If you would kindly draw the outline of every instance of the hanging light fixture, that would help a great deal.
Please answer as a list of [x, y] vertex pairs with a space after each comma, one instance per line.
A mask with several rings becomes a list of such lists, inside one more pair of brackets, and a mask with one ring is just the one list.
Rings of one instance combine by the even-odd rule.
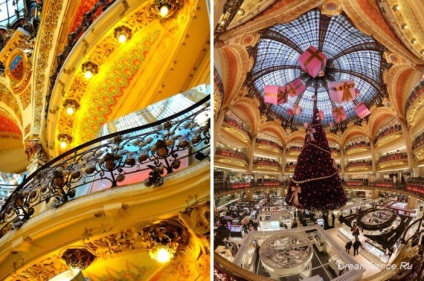
[[117, 42], [123, 43], [130, 39], [131, 39], [132, 34], [132, 30], [129, 28], [125, 26], [121, 26], [116, 28], [115, 27], [114, 33], [114, 37], [119, 41]]
[[72, 99], [66, 99], [63, 105], [68, 115], [73, 115], [78, 108], [79, 108], [79, 104], [76, 100]]
[[60, 146], [62, 149], [66, 149], [68, 145], [72, 142], [72, 136], [68, 134], [64, 133], [66, 134], [59, 134], [58, 138]]
[[95, 64], [89, 61], [83, 64], [82, 65], [82, 70], [84, 74], [84, 75], [87, 79], [91, 79], [92, 76], [98, 73], [98, 66]]
[[174, 15], [182, 5], [182, 1], [180, 0], [155, 0], [153, 5], [151, 7], [152, 11], [156, 14], [162, 18], [168, 18]]
[[168, 221], [167, 222], [163, 222], [146, 227], [143, 231], [145, 234], [146, 240], [148, 240], [152, 246], [150, 247], [149, 252], [150, 257], [160, 263], [166, 263], [170, 261], [174, 256], [177, 253], [178, 249], [186, 244], [188, 240], [188, 234], [186, 230], [182, 227], [174, 222]]

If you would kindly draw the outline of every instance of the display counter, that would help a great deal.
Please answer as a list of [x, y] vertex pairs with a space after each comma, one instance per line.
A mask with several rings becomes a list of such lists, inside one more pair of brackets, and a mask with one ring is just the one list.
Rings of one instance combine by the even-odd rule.
[[329, 265], [337, 275], [338, 276], [340, 275], [345, 271], [342, 269], [339, 268], [345, 268], [345, 263], [337, 256], [333, 256], [329, 259], [328, 263]]
[[374, 242], [369, 239], [366, 239], [362, 244], [363, 251], [359, 253], [366, 258], [371, 262], [378, 265], [382, 263], [387, 263], [388, 259], [388, 257], [385, 253], [385, 252], [381, 246], [375, 242]]
[[280, 230], [280, 225], [279, 221], [260, 221], [259, 224], [259, 230], [262, 231], [271, 231]]
[[225, 246], [218, 246], [215, 252], [219, 254], [228, 260], [232, 262], [234, 260], [234, 256], [232, 254], [231, 249], [226, 249]]
[[322, 239], [320, 234], [316, 231], [308, 233], [307, 234], [307, 235], [310, 240], [316, 247], [319, 251], [320, 252], [322, 252], [324, 249], [324, 241]]
[[272, 236], [265, 240], [260, 248], [259, 253], [262, 265], [272, 278], [278, 278], [291, 275], [298, 274], [307, 268], [313, 256], [312, 244], [306, 236], [302, 236], [291, 233], [280, 233]]
[[339, 237], [345, 242], [354, 241], [355, 237], [351, 234], [350, 228], [344, 224], [338, 229], [337, 236]]
[[244, 231], [242, 225], [231, 225], [230, 232], [232, 237], [242, 237], [240, 238], [244, 237]]
[[256, 250], [254, 246], [253, 247], [253, 243], [244, 254], [242, 260], [242, 262], [241, 267], [246, 269], [250, 271], [253, 271], [254, 263], [256, 259]]

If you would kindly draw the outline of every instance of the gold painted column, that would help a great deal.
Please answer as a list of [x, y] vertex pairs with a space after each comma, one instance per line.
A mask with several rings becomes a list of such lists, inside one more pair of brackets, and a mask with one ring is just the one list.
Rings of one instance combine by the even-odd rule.
[[340, 157], [341, 173], [342, 177], [344, 178], [345, 171], [344, 170], [344, 163], [345, 165], [344, 156], [344, 146], [342, 150], [342, 148], [340, 148]]
[[286, 160], [286, 147], [285, 145], [281, 146], [283, 147], [282, 162], [281, 160], [282, 164], [281, 162], [282, 168], [282, 170], [281, 171], [283, 176], [285, 173], [285, 166], [287, 161]]
[[[230, 109], [229, 107], [225, 107], [219, 111], [216, 120], [215, 118], [214, 126], [213, 145], [213, 146], [215, 150], [216, 146], [220, 129], [221, 127], [226, 114], [229, 110]], [[215, 151], [214, 152], [215, 154]]]
[[372, 171], [373, 175], [376, 175], [377, 170], [376, 165], [377, 167], [377, 159], [376, 155], [374, 142], [372, 138], [369, 138], [371, 151], [372, 161]]
[[24, 146], [25, 144], [25, 152], [28, 158], [27, 175], [28, 176], [40, 168], [46, 163], [48, 162], [48, 157], [41, 143], [40, 139], [36, 138], [34, 138], [29, 140], [25, 141]]
[[415, 168], [416, 168], [416, 163], [414, 159], [413, 158], [412, 146], [412, 142], [410, 134], [407, 128], [407, 125], [405, 120], [403, 119], [399, 119], [400, 125], [401, 123], [402, 132], [405, 144], [407, 154], [408, 162], [408, 166], [410, 169]]
[[253, 174], [253, 158], [255, 147], [257, 135], [257, 133], [253, 133], [252, 136], [251, 142], [249, 147], [248, 156], [247, 154], [248, 160], [248, 166], [247, 173], [249, 174]]

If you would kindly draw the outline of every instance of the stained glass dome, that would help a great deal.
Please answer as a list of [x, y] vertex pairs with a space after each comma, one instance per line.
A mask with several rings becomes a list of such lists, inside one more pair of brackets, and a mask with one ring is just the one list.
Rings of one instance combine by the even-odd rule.
[[[384, 47], [377, 42], [370, 36], [364, 34], [355, 28], [349, 19], [344, 15], [329, 17], [321, 14], [319, 10], [313, 10], [289, 23], [275, 25], [267, 29], [260, 31], [261, 38], [256, 48], [256, 60], [250, 75], [250, 84], [258, 95], [264, 96], [264, 85], [276, 85], [283, 86], [300, 77], [306, 86], [306, 91], [295, 97], [289, 97], [287, 102], [279, 105], [271, 105], [268, 111], [283, 117], [285, 125], [288, 120], [294, 124], [301, 124], [311, 122], [314, 104], [313, 97], [316, 93], [318, 109], [324, 112], [323, 124], [327, 125], [334, 120], [331, 109], [341, 106], [345, 109], [347, 117], [345, 123], [358, 118], [353, 108], [355, 104], [351, 101], [340, 104], [331, 101], [328, 91], [328, 82], [343, 80], [354, 80], [355, 88], [359, 89], [360, 93], [355, 102], [363, 102], [369, 107], [378, 97], [385, 96], [386, 91], [382, 79], [382, 68]], [[327, 63], [323, 74], [314, 78], [301, 69], [298, 58], [311, 44], [327, 56]], [[302, 106], [302, 115], [292, 117], [286, 112], [296, 104]]]

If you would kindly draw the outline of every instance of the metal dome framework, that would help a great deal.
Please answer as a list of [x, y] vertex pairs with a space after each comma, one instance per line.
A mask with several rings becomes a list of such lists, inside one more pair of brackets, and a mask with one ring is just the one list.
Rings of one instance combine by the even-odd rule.
[[[391, 66], [383, 59], [383, 53], [386, 49], [373, 38], [360, 32], [344, 14], [338, 16], [328, 17], [322, 14], [316, 9], [308, 12], [291, 22], [283, 24], [278, 24], [260, 31], [261, 38], [252, 51], [255, 58], [255, 63], [246, 80], [251, 96], [257, 96], [261, 101], [261, 112], [266, 112], [269, 118], [283, 118], [283, 127], [296, 130], [298, 125], [311, 122], [314, 105], [313, 95], [317, 96], [317, 107], [325, 113], [321, 124], [328, 125], [331, 121], [335, 124], [334, 131], [340, 129], [344, 131], [348, 122], [352, 121], [360, 124], [362, 120], [358, 118], [354, 110], [355, 103], [362, 101], [369, 107], [374, 103], [381, 104], [383, 97], [387, 96], [387, 91], [382, 78], [383, 70]], [[286, 103], [278, 105], [264, 103], [263, 98], [265, 85], [275, 85], [284, 86], [297, 78], [301, 78], [306, 87], [305, 91], [297, 96], [288, 98]], [[324, 75], [313, 78], [301, 69], [298, 58], [311, 44], [327, 56], [327, 64], [324, 70]], [[340, 80], [354, 80], [356, 88], [360, 90], [360, 95], [353, 101], [337, 104], [330, 99], [327, 83]], [[347, 119], [339, 124], [335, 123], [332, 113], [332, 109], [342, 106], [346, 112]], [[302, 106], [302, 112], [300, 116], [287, 114], [287, 110], [293, 108], [294, 104]]]

